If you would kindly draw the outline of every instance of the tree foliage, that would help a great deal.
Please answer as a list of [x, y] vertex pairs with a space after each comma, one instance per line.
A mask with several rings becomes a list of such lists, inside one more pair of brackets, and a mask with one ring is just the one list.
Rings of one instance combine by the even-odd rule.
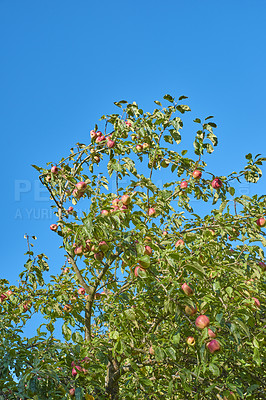
[[[67, 399], [71, 398], [92, 400], [174, 399], [265, 399], [265, 254], [265, 232], [266, 196], [235, 195], [235, 183], [244, 181], [256, 183], [262, 175], [260, 167], [265, 158], [246, 154], [247, 164], [243, 171], [217, 177], [215, 173], [207, 170], [207, 159], [218, 143], [212, 116], [194, 120], [197, 131], [194, 142], [194, 155], [189, 159], [187, 150], [181, 148], [182, 115], [190, 111], [182, 96], [177, 100], [166, 94], [163, 105], [157, 100], [155, 111], [145, 113], [136, 103], [116, 102], [120, 113], [104, 116], [100, 119], [101, 133], [97, 125], [92, 129], [90, 144], [77, 143], [68, 156], [52, 166], [49, 162], [46, 168], [37, 167], [41, 181], [50, 194], [55, 217], [51, 235], [60, 235], [65, 262], [62, 268], [46, 282], [43, 275], [49, 270], [46, 254], [35, 255], [28, 235], [28, 258], [17, 287], [1, 279], [0, 320], [1, 339], [0, 399]], [[44, 320], [33, 338], [23, 338], [23, 328], [35, 314], [42, 314]], [[55, 336], [55, 327], [60, 322], [62, 329], [62, 339]]]

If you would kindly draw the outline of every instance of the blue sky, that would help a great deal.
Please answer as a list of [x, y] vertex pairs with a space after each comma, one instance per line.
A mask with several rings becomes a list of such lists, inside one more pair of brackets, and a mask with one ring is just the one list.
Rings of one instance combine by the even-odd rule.
[[[164, 94], [169, 93], [174, 96], [186, 95], [192, 111], [184, 130], [184, 147], [192, 146], [195, 129], [190, 122], [193, 118], [214, 115], [218, 128], [219, 146], [210, 159], [210, 169], [221, 176], [242, 168], [245, 164], [244, 155], [250, 152], [266, 154], [265, 124], [266, 62], [266, 4], [264, 0], [239, 0], [218, 2], [213, 0], [193, 1], [102, 1], [98, 2], [61, 0], [0, 0], [0, 129], [2, 141], [1, 252], [0, 278], [7, 278], [14, 284], [25, 260], [26, 243], [23, 234], [37, 235], [36, 251], [46, 253], [49, 257], [52, 274], [59, 271], [62, 264], [62, 251], [58, 253], [59, 239], [48, 228], [54, 220], [48, 213], [49, 201], [38, 185], [38, 175], [31, 164], [42, 166], [49, 161], [56, 163], [77, 142], [88, 142], [90, 130], [102, 115], [115, 111], [114, 101], [124, 99], [137, 102], [145, 110], [152, 110], [154, 106], [153, 100], [161, 100]], [[259, 184], [245, 189], [251, 194], [257, 192], [262, 194], [265, 187], [265, 176]]]

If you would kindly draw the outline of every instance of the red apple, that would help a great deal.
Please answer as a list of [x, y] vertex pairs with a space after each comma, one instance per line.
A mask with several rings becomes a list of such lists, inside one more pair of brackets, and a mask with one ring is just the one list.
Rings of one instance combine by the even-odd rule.
[[175, 243], [175, 247], [178, 247], [186, 245], [185, 244], [183, 240], [181, 239], [180, 239]]
[[100, 241], [98, 245], [100, 250], [105, 253], [106, 252], [108, 251], [109, 247], [107, 243], [105, 242], [107, 241]]
[[95, 301], [96, 300], [99, 300], [101, 298], [101, 294], [102, 293], [96, 292], [94, 296]]
[[97, 136], [96, 132], [93, 130], [90, 131], [90, 136], [92, 140], [96, 138]]
[[189, 296], [193, 294], [193, 289], [185, 283], [183, 283], [183, 285], [181, 287], [185, 294]]
[[115, 145], [115, 141], [114, 141], [110, 139], [108, 139], [107, 144], [108, 149], [109, 148], [113, 148]]
[[100, 161], [100, 157], [96, 155], [95, 157], [94, 155], [94, 161], [98, 164]]
[[220, 346], [219, 342], [216, 340], [215, 339], [211, 340], [211, 341], [206, 344], [208, 345], [206, 345], [208, 349], [212, 354], [216, 351], [219, 351], [221, 347]]
[[80, 182], [79, 182], [75, 185], [78, 191], [83, 191], [83, 192], [85, 191], [87, 186], [86, 182], [82, 181]]
[[155, 208], [151, 207], [150, 209], [149, 207], [148, 214], [150, 216], [154, 216], [156, 212]]
[[186, 181], [182, 181], [180, 185], [181, 190], [182, 189], [187, 188], [188, 184], [188, 182]]
[[150, 346], [149, 350], [149, 354], [152, 355], [156, 354], [155, 353], [155, 352], [152, 346]]
[[266, 268], [266, 264], [263, 262], [259, 262], [258, 264], [264, 271]]
[[254, 300], [254, 304], [259, 308], [260, 308], [260, 302], [257, 298], [253, 297], [251, 298]]
[[146, 150], [150, 148], [150, 147], [149, 143], [143, 143], [142, 148], [144, 150]]
[[256, 221], [256, 224], [260, 227], [264, 227], [266, 224], [266, 222], [265, 218], [261, 217]]
[[48, 182], [52, 181], [51, 180], [51, 176], [50, 175], [46, 175], [45, 180]]
[[193, 178], [198, 179], [200, 179], [202, 175], [202, 172], [199, 170], [194, 170], [194, 172], [192, 174]]
[[4, 302], [6, 300], [7, 296], [5, 294], [1, 294], [0, 297], [0, 303]]
[[117, 199], [113, 199], [112, 202], [112, 206], [117, 207], [118, 207], [120, 199], [119, 201], [119, 198], [115, 198]]
[[56, 174], [58, 173], [58, 167], [56, 166], [52, 166], [51, 169], [51, 173]]
[[215, 338], [217, 336], [215, 332], [213, 332], [209, 327], [208, 329], [208, 336], [211, 338]]
[[75, 368], [72, 368], [72, 375], [74, 378], [77, 374], [77, 372]]
[[202, 315], [198, 316], [195, 322], [196, 327], [200, 329], [203, 329], [208, 326], [210, 322], [208, 317], [205, 315]]
[[141, 271], [145, 271], [145, 269], [140, 267], [141, 266], [137, 266], [134, 270], [134, 274], [137, 278], [139, 275], [138, 276], [139, 270]]
[[[75, 388], [71, 388], [69, 391], [70, 396], [74, 396], [75, 394]], [[73, 370], [72, 369], [72, 371], [73, 371]]]
[[194, 337], [188, 337], [186, 341], [188, 345], [193, 346], [195, 345], [195, 341]]
[[74, 209], [72, 206], [70, 206], [67, 211], [69, 212], [67, 213], [72, 213]]
[[106, 137], [104, 136], [98, 136], [96, 139], [96, 143], [101, 143], [101, 142], [106, 140]]
[[185, 308], [185, 312], [187, 315], [192, 316], [196, 314], [197, 312], [197, 307], [193, 307], [187, 306]]
[[109, 211], [107, 210], [102, 210], [101, 213], [103, 216], [107, 216], [109, 213]]
[[136, 151], [139, 152], [143, 150], [143, 146], [141, 144], [137, 144], [139, 145], [136, 145]]
[[129, 205], [131, 201], [131, 200], [130, 196], [125, 194], [125, 196], [124, 194], [121, 198], [122, 203], [125, 205]]
[[97, 252], [94, 254], [94, 256], [95, 260], [100, 261], [102, 261], [104, 257], [104, 253], [101, 251]]
[[65, 274], [69, 273], [70, 270], [67, 266], [65, 269], [64, 267], [63, 273]]
[[215, 189], [221, 188], [223, 184], [221, 180], [218, 178], [216, 178], [212, 181], [211, 186]]
[[81, 246], [76, 247], [74, 249], [74, 253], [79, 256], [81, 256], [83, 253], [83, 247]]
[[97, 131], [96, 134], [97, 137], [103, 136], [103, 135], [101, 131]]
[[152, 252], [152, 251], [151, 247], [147, 245], [148, 246], [145, 246], [144, 254], [151, 256]]
[[56, 224], [52, 224], [51, 223], [50, 228], [52, 231], [56, 231], [58, 229], [58, 225]]
[[78, 289], [78, 294], [83, 295], [85, 295], [86, 292], [84, 288], [82, 287]]
[[168, 233], [168, 231], [164, 230], [162, 233], [163, 236], [166, 236]]
[[131, 121], [127, 120], [126, 119], [125, 124], [129, 127], [133, 126], [132, 125]]
[[10, 296], [14, 293], [10, 290], [8, 290], [6, 293], [7, 296]]
[[68, 304], [66, 304], [63, 309], [65, 312], [70, 312], [72, 310], [72, 306]]

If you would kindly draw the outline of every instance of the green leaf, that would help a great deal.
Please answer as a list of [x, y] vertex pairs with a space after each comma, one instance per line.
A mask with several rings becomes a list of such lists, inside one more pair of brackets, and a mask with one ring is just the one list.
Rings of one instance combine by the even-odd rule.
[[172, 103], [174, 102], [174, 99], [171, 95], [167, 94], [166, 94], [163, 98], [168, 101]]
[[162, 362], [164, 360], [165, 354], [162, 348], [158, 347], [155, 347], [155, 360], [158, 362]]
[[210, 373], [211, 371], [214, 376], [218, 376], [220, 375], [220, 371], [218, 366], [215, 364], [211, 363], [209, 366]]
[[174, 360], [176, 360], [176, 355], [175, 351], [171, 346], [169, 349], [168, 347], [165, 351], [168, 356]]

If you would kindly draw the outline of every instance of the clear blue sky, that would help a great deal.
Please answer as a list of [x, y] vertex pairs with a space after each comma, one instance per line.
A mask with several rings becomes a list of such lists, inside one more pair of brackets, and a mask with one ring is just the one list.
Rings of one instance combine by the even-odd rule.
[[[153, 110], [153, 100], [160, 100], [166, 92], [174, 96], [187, 95], [193, 114], [190, 118], [214, 115], [219, 127], [217, 133], [221, 144], [211, 158], [210, 169], [222, 175], [244, 167], [244, 155], [249, 152], [266, 154], [266, 130], [265, 126], [266, 92], [266, 29], [266, 0], [184, 1], [135, 1], [41, 0], [0, 0], [0, 123], [2, 159], [1, 178], [2, 191], [1, 202], [1, 263], [0, 278], [7, 278], [14, 284], [25, 259], [26, 244], [23, 238], [24, 233], [37, 236], [36, 250], [49, 255], [52, 274], [60, 270], [62, 258], [57, 253], [59, 242], [48, 226], [55, 220], [45, 215], [50, 203], [40, 199], [46, 196], [36, 186], [37, 174], [30, 164], [44, 165], [48, 161], [57, 162], [77, 141], [86, 142], [89, 138], [88, 133], [100, 116], [114, 111], [113, 102], [122, 99], [138, 102], [144, 109]], [[185, 143], [192, 143], [194, 131], [185, 128]], [[265, 192], [265, 177], [254, 191]], [[17, 188], [24, 186], [26, 193], [20, 193]], [[250, 193], [255, 189], [247, 188]]]

